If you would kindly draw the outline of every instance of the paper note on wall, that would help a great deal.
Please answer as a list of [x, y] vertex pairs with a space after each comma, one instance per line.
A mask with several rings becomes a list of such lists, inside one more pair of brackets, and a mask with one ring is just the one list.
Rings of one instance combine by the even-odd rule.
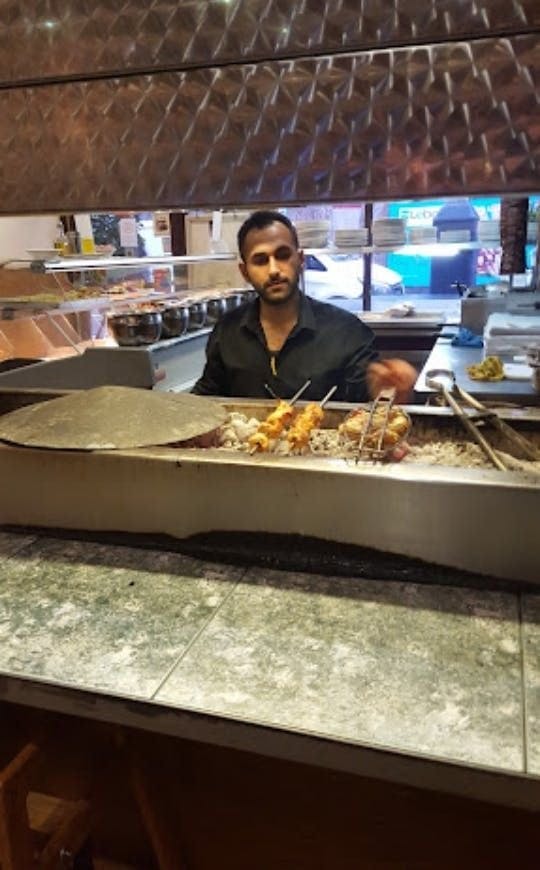
[[129, 248], [135, 248], [138, 246], [137, 233], [137, 224], [135, 218], [128, 217], [119, 219], [119, 225], [120, 243], [122, 247]]

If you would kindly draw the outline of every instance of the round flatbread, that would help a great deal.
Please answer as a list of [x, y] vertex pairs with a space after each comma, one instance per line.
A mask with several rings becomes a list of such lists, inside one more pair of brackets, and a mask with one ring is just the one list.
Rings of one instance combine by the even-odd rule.
[[123, 449], [166, 444], [197, 438], [216, 429], [226, 421], [226, 411], [217, 401], [189, 394], [160, 392], [120, 386], [106, 386], [93, 389], [77, 391], [62, 397], [24, 407], [0, 417], [0, 439], [23, 446], [82, 450]]

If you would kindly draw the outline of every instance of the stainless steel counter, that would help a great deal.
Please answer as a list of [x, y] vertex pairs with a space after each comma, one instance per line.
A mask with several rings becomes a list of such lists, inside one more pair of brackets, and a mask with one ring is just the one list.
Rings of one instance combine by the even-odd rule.
[[482, 360], [483, 356], [483, 348], [463, 348], [451, 346], [451, 339], [439, 338], [436, 342], [415, 384], [415, 395], [417, 399], [423, 401], [434, 395], [434, 391], [426, 386], [425, 380], [426, 372], [432, 369], [440, 368], [453, 370], [460, 385], [467, 391], [482, 401], [494, 401], [513, 402], [519, 404], [536, 406], [540, 405], [540, 395], [535, 392], [531, 381], [512, 380], [506, 379], [499, 382], [485, 382], [472, 380], [467, 373], [467, 367]]

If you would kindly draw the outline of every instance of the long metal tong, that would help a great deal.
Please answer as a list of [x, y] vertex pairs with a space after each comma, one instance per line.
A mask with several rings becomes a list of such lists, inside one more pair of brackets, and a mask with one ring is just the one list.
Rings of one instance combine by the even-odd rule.
[[[427, 371], [425, 381], [427, 386], [440, 392], [449, 406], [466, 430], [479, 445], [493, 465], [501, 470], [508, 470], [506, 464], [491, 446], [475, 423], [491, 424], [521, 452], [529, 459], [535, 461], [540, 459], [540, 452], [530, 441], [517, 432], [498, 415], [495, 411], [488, 409], [481, 403], [457, 384], [454, 371], [445, 369], [435, 369]], [[461, 402], [477, 411], [476, 415], [467, 414]], [[449, 381], [449, 388], [444, 384]]]

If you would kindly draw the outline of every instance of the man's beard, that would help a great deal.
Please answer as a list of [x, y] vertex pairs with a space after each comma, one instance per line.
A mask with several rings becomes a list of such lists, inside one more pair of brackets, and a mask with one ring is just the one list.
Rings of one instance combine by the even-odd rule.
[[[265, 303], [276, 307], [287, 303], [299, 292], [299, 281], [300, 271], [298, 271], [293, 281], [287, 279], [277, 282], [268, 282], [264, 285], [256, 287], [255, 288], [259, 296]], [[271, 291], [273, 284], [282, 285], [287, 285], [287, 292], [278, 296], [273, 295]]]

